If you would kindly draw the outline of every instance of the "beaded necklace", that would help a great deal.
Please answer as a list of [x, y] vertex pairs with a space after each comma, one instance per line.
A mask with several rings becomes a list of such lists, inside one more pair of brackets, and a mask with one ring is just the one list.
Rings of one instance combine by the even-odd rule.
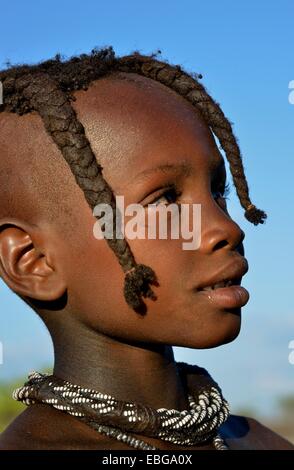
[[[227, 446], [218, 432], [219, 427], [226, 421], [229, 415], [229, 405], [222, 395], [221, 389], [204, 368], [182, 362], [176, 362], [178, 371], [188, 390], [189, 409], [181, 411], [174, 409], [159, 408], [155, 409], [136, 402], [130, 402], [119, 400], [110, 395], [76, 385], [52, 375], [35, 372], [30, 373], [27, 381], [24, 385], [13, 392], [13, 398], [27, 405], [38, 403], [48, 404], [57, 409], [76, 417], [100, 433], [123, 442], [132, 447], [142, 450], [160, 450], [155, 447], [129, 434], [133, 432], [171, 442], [176, 445], [194, 446], [211, 440], [216, 450], [228, 450]], [[194, 385], [190, 382], [195, 379]]]

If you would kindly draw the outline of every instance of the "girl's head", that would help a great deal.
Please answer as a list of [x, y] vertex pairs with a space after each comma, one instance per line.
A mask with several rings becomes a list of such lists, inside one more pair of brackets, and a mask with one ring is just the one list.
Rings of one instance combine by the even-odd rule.
[[[61, 62], [60, 57], [35, 66], [24, 66], [7, 70], [0, 74], [4, 90], [4, 103], [0, 117], [0, 149], [1, 155], [0, 178], [1, 196], [0, 221], [1, 225], [0, 242], [1, 276], [9, 287], [33, 307], [44, 320], [53, 336], [72, 323], [124, 341], [167, 344], [195, 348], [213, 347], [233, 340], [240, 333], [240, 309], [248, 300], [246, 292], [239, 298], [216, 299], [216, 293], [203, 291], [203, 287], [230, 279], [238, 285], [248, 268], [242, 245], [244, 233], [230, 217], [225, 203], [226, 173], [223, 158], [215, 142], [213, 132], [217, 137], [228, 158], [235, 186], [246, 217], [255, 224], [262, 223], [266, 216], [251, 203], [239, 149], [228, 121], [197, 79], [186, 74], [181, 69], [139, 54], [116, 59], [111, 48]], [[140, 203], [149, 212], [148, 204], [201, 204], [201, 240], [198, 250], [183, 250], [183, 239], [96, 239], [93, 234], [94, 217], [93, 208], [100, 203], [106, 203], [115, 209], [115, 195], [123, 196], [125, 205]]]

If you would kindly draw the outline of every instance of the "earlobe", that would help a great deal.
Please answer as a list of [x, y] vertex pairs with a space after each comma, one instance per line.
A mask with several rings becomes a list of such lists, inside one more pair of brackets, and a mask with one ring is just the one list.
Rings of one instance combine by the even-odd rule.
[[46, 256], [34, 243], [32, 235], [23, 227], [12, 224], [1, 224], [0, 229], [0, 274], [5, 283], [15, 292], [20, 295], [39, 300], [48, 301], [56, 300], [63, 295], [66, 290], [66, 286], [55, 267], [50, 265]]

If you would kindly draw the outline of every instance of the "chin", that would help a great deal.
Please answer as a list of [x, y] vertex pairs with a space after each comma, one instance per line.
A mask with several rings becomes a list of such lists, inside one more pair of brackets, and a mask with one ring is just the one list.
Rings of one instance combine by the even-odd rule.
[[217, 330], [215, 334], [215, 339], [214, 343], [209, 346], [210, 348], [217, 347], [222, 345], [227, 344], [235, 340], [238, 336], [240, 332], [241, 328], [241, 314], [240, 309], [233, 309], [226, 312], [225, 317], [219, 325]]
[[208, 349], [215, 348], [222, 345], [227, 344], [235, 340], [239, 335], [241, 327], [241, 316], [240, 309], [233, 309], [221, 313], [221, 316], [218, 315], [209, 321], [205, 326], [201, 334], [196, 337], [192, 335], [186, 336], [184, 344], [178, 345], [181, 346], [196, 349]]

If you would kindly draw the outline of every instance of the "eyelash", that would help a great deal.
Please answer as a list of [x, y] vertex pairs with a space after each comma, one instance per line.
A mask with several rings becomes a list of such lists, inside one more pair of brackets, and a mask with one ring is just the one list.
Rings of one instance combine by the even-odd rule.
[[167, 187], [166, 190], [152, 202], [151, 203], [151, 204], [158, 205], [158, 201], [163, 198], [167, 198], [167, 195], [173, 193], [174, 197], [174, 201], [167, 203], [169, 204], [173, 203], [177, 203], [178, 199], [181, 195], [181, 192], [177, 190], [176, 186], [175, 185], [171, 185], [168, 189]]
[[219, 196], [223, 199], [227, 200], [229, 195], [231, 191], [231, 188], [230, 183], [226, 183], [223, 188], [222, 186], [221, 188], [214, 191], [213, 192], [214, 194], [215, 192], [221, 195]]
[[[181, 195], [181, 192], [176, 189], [178, 188], [174, 185], [171, 185], [170, 187], [166, 189], [163, 193], [152, 202], [150, 203], [153, 204], [158, 205], [158, 201], [163, 198], [167, 199], [167, 195], [173, 194], [174, 195], [174, 199], [171, 203], [170, 201], [169, 204], [173, 203], [177, 203], [178, 199]], [[219, 194], [221, 198], [227, 200], [229, 195], [231, 191], [230, 183], [226, 183], [224, 187], [214, 191], [213, 192]], [[216, 196], [215, 199], [217, 199]]]

